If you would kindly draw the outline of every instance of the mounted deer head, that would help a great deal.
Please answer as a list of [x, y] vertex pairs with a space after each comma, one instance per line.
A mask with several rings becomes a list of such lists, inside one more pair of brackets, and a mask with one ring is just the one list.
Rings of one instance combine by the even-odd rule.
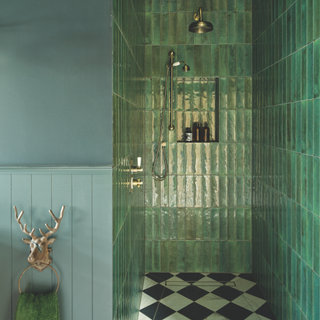
[[45, 234], [40, 228], [39, 230], [42, 236], [43, 237], [37, 237], [33, 234], [35, 230], [34, 227], [30, 233], [27, 229], [27, 224], [25, 224], [23, 228], [21, 221], [20, 220], [24, 212], [23, 210], [18, 217], [17, 209], [14, 205], [15, 214], [15, 218], [20, 226], [22, 232], [30, 236], [32, 239], [21, 239], [30, 246], [30, 253], [28, 258], [28, 262], [33, 265], [33, 267], [40, 271], [40, 272], [48, 266], [42, 264], [50, 265], [52, 261], [50, 256], [51, 248], [48, 248], [49, 245], [53, 244], [56, 239], [54, 238], [48, 239], [48, 237], [55, 233], [59, 229], [60, 223], [63, 217], [65, 206], [62, 206], [59, 219], [58, 220], [50, 209], [49, 212], [52, 217], [56, 223], [54, 228], [49, 227], [48, 224], [44, 224], [49, 231]]

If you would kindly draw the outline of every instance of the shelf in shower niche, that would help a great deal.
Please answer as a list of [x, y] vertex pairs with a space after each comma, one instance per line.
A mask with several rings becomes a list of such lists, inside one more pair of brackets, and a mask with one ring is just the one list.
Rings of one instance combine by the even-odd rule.
[[188, 144], [197, 143], [195, 144], [202, 143], [219, 143], [219, 141], [194, 141], [190, 142], [184, 141], [177, 141], [177, 143], [183, 143]]

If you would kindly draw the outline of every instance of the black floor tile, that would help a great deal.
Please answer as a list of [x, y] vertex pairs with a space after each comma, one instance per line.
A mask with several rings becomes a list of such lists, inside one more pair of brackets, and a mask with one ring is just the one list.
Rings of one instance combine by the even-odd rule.
[[235, 304], [231, 303], [229, 303], [222, 308], [216, 311], [218, 313], [227, 318], [231, 320], [243, 320], [253, 313], [253, 312], [239, 306]]
[[177, 292], [178, 293], [189, 299], [193, 301], [195, 301], [208, 294], [208, 292], [198, 287], [191, 285], [182, 289]]
[[153, 298], [157, 300], [163, 299], [164, 298], [174, 293], [175, 292], [159, 284], [156, 285], [147, 289], [143, 290], [143, 292], [147, 294]]
[[150, 273], [146, 274], [147, 277], [159, 283], [163, 282], [169, 279], [174, 276], [170, 273]]
[[193, 303], [178, 311], [179, 313], [192, 320], [202, 320], [214, 313], [214, 312], [194, 302]]
[[274, 315], [271, 309], [268, 304], [269, 303], [265, 303], [265, 304], [260, 307], [260, 308], [255, 311], [256, 313], [269, 319], [276, 320], [277, 320]]
[[245, 292], [247, 293], [257, 297], [265, 300], [265, 298], [262, 293], [258, 285], [256, 285], [254, 286], [247, 291]]
[[154, 318], [152, 319], [157, 320], [162, 320], [174, 313], [175, 313], [175, 311], [168, 307], [160, 303], [159, 302], [159, 306]]
[[239, 274], [238, 277], [240, 277], [246, 280], [253, 281], [251, 282], [256, 282], [252, 274]]
[[176, 276], [185, 281], [195, 282], [198, 281], [204, 277], [206, 277], [200, 273], [180, 273], [176, 275]]
[[222, 286], [212, 291], [213, 294], [218, 296], [229, 301], [232, 301], [244, 293], [242, 292], [241, 292], [229, 286]]
[[236, 276], [230, 273], [212, 273], [207, 276], [211, 278], [214, 280], [224, 282], [228, 282], [235, 278]]
[[151, 319], [153, 319], [155, 314], [156, 314], [157, 308], [158, 310], [158, 305], [159, 303], [157, 302], [144, 308], [140, 310], [140, 312], [147, 316]]

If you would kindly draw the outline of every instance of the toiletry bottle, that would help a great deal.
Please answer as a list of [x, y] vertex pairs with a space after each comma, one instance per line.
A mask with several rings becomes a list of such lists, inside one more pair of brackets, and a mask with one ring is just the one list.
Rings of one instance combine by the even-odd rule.
[[192, 137], [194, 142], [196, 142], [200, 141], [200, 131], [199, 124], [200, 123], [197, 122], [193, 123], [193, 128]]
[[204, 140], [204, 126], [203, 128], [202, 124], [200, 124], [199, 131], [199, 141], [203, 142]]
[[202, 141], [207, 142], [210, 140], [210, 128], [208, 127], [208, 123], [206, 122], [205, 121], [204, 126], [202, 129], [203, 134], [202, 139]]
[[186, 127], [185, 140], [187, 142], [192, 142], [193, 139], [192, 138], [193, 135], [190, 127], [188, 127], [187, 129]]

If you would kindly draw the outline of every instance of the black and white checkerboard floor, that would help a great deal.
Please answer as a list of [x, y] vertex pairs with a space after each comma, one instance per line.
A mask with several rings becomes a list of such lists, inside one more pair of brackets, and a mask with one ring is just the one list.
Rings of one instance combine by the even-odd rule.
[[140, 307], [139, 320], [215, 320], [276, 320], [270, 308], [251, 274], [219, 273], [148, 273], [145, 277], [144, 285]]

